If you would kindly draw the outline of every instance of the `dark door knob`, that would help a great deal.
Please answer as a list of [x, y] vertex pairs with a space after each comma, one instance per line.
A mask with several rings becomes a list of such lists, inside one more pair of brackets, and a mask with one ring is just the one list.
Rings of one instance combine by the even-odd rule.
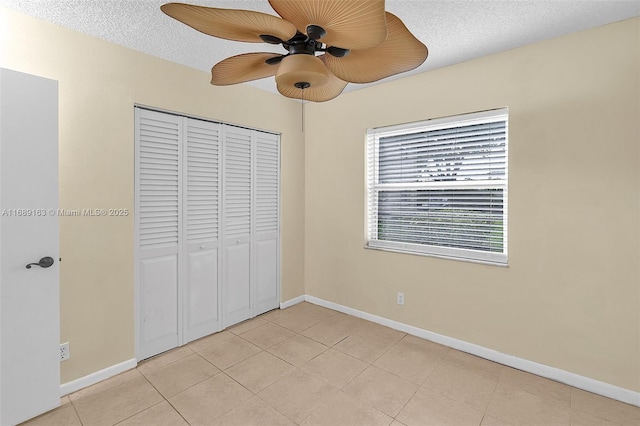
[[36, 263], [31, 263], [26, 265], [26, 269], [31, 269], [32, 265], [34, 265], [39, 266], [43, 268], [47, 268], [53, 265], [54, 261], [55, 260], [51, 257], [43, 257]]

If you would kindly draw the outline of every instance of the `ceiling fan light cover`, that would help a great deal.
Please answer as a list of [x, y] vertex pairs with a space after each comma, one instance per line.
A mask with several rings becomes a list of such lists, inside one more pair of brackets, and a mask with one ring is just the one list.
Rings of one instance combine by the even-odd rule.
[[279, 66], [275, 77], [278, 85], [284, 87], [297, 87], [301, 84], [306, 83], [312, 88], [321, 86], [327, 83], [329, 77], [327, 68], [321, 60], [314, 55], [302, 54], [297, 54], [284, 57]]
[[[284, 86], [277, 83], [277, 90], [284, 96], [295, 99], [300, 99], [318, 102], [324, 102], [333, 99], [342, 93], [348, 82], [338, 79], [327, 67], [328, 80], [326, 84], [319, 86], [311, 87], [303, 89], [293, 86]], [[317, 58], [324, 63], [327, 55], [320, 55]]]

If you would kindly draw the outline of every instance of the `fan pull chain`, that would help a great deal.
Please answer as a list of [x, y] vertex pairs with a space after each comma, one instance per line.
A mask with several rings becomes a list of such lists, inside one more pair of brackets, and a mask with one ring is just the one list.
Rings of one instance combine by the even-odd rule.
[[301, 107], [302, 111], [301, 117], [302, 121], [301, 125], [302, 131], [303, 134], [305, 130], [305, 105], [304, 92], [304, 88], [302, 88], [302, 102]]
[[304, 90], [309, 87], [310, 87], [310, 83], [302, 81], [295, 83], [294, 86], [295, 87], [301, 90], [301, 95], [302, 105], [301, 103], [302, 112], [301, 116], [302, 120], [302, 131], [304, 134], [304, 123], [305, 119], [304, 108], [305, 101], [304, 94]]

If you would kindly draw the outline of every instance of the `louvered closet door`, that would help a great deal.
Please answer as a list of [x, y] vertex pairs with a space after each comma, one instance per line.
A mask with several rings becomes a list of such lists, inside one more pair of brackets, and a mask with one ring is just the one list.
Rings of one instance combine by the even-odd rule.
[[251, 158], [252, 134], [251, 130], [225, 125], [223, 150], [224, 154], [223, 191], [223, 294], [224, 328], [252, 317], [251, 288], [251, 233], [252, 163]]
[[279, 281], [278, 273], [279, 255], [279, 139], [277, 135], [261, 132], [256, 132], [255, 159], [254, 174], [255, 178], [254, 193], [254, 260], [255, 302], [254, 316], [279, 307], [279, 297], [278, 293]]
[[138, 139], [138, 181], [136, 186], [138, 205], [136, 210], [139, 226], [138, 266], [139, 294], [139, 358], [143, 359], [172, 348], [178, 346], [178, 280], [179, 246], [181, 230], [181, 154], [179, 148], [179, 142], [181, 129], [179, 117], [146, 110], [136, 109], [136, 135]]
[[220, 330], [218, 286], [218, 232], [220, 199], [219, 194], [220, 169], [219, 150], [221, 135], [221, 124], [193, 119], [185, 119], [187, 123], [186, 138], [186, 173], [184, 191], [186, 195], [185, 224], [186, 301], [185, 316], [185, 341], [191, 341]]

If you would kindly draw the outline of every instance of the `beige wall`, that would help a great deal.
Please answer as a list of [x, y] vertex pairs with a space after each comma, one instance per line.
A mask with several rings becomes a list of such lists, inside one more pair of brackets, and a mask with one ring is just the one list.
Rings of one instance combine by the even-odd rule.
[[[317, 297], [639, 392], [640, 388], [640, 209], [640, 154], [639, 19], [633, 19], [345, 94], [330, 103], [310, 105], [306, 131], [306, 200], [305, 279], [306, 293]], [[364, 249], [365, 211], [365, 132], [368, 128], [509, 106], [509, 268]], [[405, 292], [406, 307], [395, 304], [396, 292]]]
[[[286, 119], [288, 113], [299, 114], [299, 103], [247, 86], [216, 88], [209, 85], [210, 75], [149, 56], [0, 8], [0, 66], [53, 79], [59, 80], [60, 118], [60, 207], [67, 209], [98, 208], [126, 208], [132, 211], [134, 202], [134, 103], [260, 128], [282, 133], [282, 301], [304, 294], [304, 144], [299, 122]], [[134, 223], [132, 215], [125, 218], [61, 218], [61, 340], [70, 342], [71, 359], [61, 364], [63, 383], [130, 359], [134, 357], [134, 278], [133, 271]]]

